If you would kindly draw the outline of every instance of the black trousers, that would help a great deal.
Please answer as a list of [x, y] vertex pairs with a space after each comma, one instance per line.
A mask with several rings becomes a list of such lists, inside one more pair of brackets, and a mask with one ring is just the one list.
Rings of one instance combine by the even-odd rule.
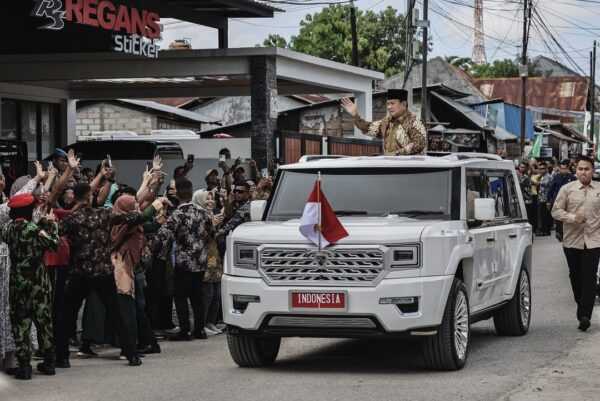
[[[61, 309], [68, 273], [68, 266], [47, 266], [46, 269], [51, 286], [51, 313], [53, 328], [53, 336], [56, 340], [58, 332], [58, 318], [61, 313]], [[41, 333], [38, 330], [38, 344], [42, 344]]]
[[546, 203], [539, 203], [540, 225], [540, 231], [543, 233], [548, 233], [548, 235], [551, 231], [552, 225], [552, 219], [551, 212], [548, 208]]
[[577, 318], [580, 319], [584, 316], [591, 318], [595, 301], [596, 295], [597, 277], [598, 263], [600, 259], [600, 248], [582, 249], [568, 248], [564, 247], [564, 252], [568, 263], [570, 280], [575, 301], [577, 304]]
[[172, 329], [174, 326], [172, 319], [173, 305], [173, 296], [166, 280], [167, 270], [166, 261], [155, 258], [151, 267], [146, 274], [147, 287], [145, 289], [146, 311], [148, 317], [152, 328], [157, 329]]
[[151, 326], [145, 310], [145, 301], [143, 283], [143, 279], [137, 272], [135, 275], [135, 300], [136, 312], [137, 330], [138, 346], [142, 348], [149, 345], [153, 345], [157, 344], [157, 340], [153, 335]]
[[528, 222], [530, 223], [534, 232], [537, 231], [537, 219], [536, 210], [537, 210], [534, 204], [530, 204], [525, 204], [526, 209], [527, 213]]
[[191, 272], [181, 269], [175, 268], [174, 277], [174, 295], [175, 305], [180, 327], [182, 333], [190, 333], [189, 309], [188, 300], [190, 301], [193, 310], [194, 318], [194, 333], [198, 334], [203, 331], [205, 326], [204, 311], [202, 303], [202, 280], [204, 272]]
[[203, 282], [202, 287], [202, 297], [204, 313], [205, 323], [216, 324], [220, 305], [221, 297], [221, 282], [215, 282], [214, 283], [208, 282]]
[[120, 311], [117, 295], [117, 291], [114, 277], [112, 274], [107, 276], [96, 278], [92, 278], [71, 274], [68, 280], [63, 301], [62, 314], [59, 319], [59, 327], [57, 341], [57, 358], [64, 359], [69, 359], [69, 353], [68, 340], [71, 334], [73, 325], [77, 318], [78, 311], [82, 302], [87, 296], [89, 292], [93, 289], [100, 299], [106, 311], [106, 315], [116, 329], [120, 345], [126, 357], [132, 357], [136, 352], [134, 340], [134, 334], [129, 331]]

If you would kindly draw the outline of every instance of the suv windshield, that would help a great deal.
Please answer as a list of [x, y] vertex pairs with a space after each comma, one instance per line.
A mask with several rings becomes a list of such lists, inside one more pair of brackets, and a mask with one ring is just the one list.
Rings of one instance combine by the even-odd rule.
[[[321, 169], [322, 191], [338, 216], [385, 216], [393, 214], [419, 219], [436, 219], [446, 220], [450, 219], [452, 176], [450, 169], [370, 169], [367, 173], [362, 169]], [[280, 178], [269, 211], [268, 220], [273, 221], [299, 218], [302, 214], [308, 197], [312, 190], [317, 177], [317, 170], [284, 170]]]

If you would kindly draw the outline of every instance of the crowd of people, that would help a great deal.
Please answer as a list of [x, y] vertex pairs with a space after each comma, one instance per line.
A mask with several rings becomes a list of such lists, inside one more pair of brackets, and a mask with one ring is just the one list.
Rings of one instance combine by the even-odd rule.
[[521, 161], [516, 170], [521, 190], [527, 211], [528, 219], [536, 235], [541, 236], [549, 236], [553, 227], [555, 227], [557, 239], [562, 240], [562, 222], [558, 220], [554, 221], [551, 215], [551, 211], [560, 190], [565, 184], [577, 180], [575, 173], [576, 165], [576, 161], [572, 161], [568, 159], [557, 162], [555, 158], [550, 161], [538, 161], [535, 159]]
[[[192, 183], [187, 177], [193, 166], [193, 158], [176, 168], [168, 185], [163, 191], [166, 176], [160, 157], [156, 157], [142, 174], [142, 181], [138, 189], [119, 183], [118, 173], [108, 157], [94, 170], [81, 167], [81, 161], [72, 153], [56, 149], [46, 170], [36, 161], [34, 177], [27, 176], [17, 179], [10, 189], [5, 187], [4, 177], [0, 176], [0, 349], [1, 370], [17, 379], [30, 380], [32, 373], [31, 358], [40, 359], [36, 369], [42, 374], [54, 375], [57, 368], [70, 368], [71, 349], [81, 358], [96, 357], [96, 345], [107, 344], [120, 348], [120, 359], [127, 359], [130, 366], [139, 366], [145, 355], [162, 352], [157, 339], [166, 338], [172, 341], [190, 341], [221, 333], [224, 328], [220, 303], [220, 284], [226, 236], [240, 224], [250, 219], [250, 200], [267, 199], [273, 186], [274, 162], [260, 171], [254, 161], [250, 161], [249, 178], [239, 158], [232, 162], [230, 150], [221, 149], [217, 167], [206, 172], [204, 183]], [[193, 329], [190, 320], [190, 305], [193, 312]], [[83, 306], [81, 325], [78, 317]]]

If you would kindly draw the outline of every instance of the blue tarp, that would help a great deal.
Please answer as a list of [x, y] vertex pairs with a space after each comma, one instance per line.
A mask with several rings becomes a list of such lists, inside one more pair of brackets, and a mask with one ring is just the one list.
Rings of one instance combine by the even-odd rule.
[[[487, 115], [488, 107], [497, 110], [497, 126], [501, 127], [515, 135], [520, 136], [521, 107], [501, 102], [495, 103], [475, 104], [471, 106], [476, 112], [484, 117]], [[530, 110], [526, 110], [526, 138], [533, 140], [535, 140], [535, 136], [534, 132], [532, 114]]]

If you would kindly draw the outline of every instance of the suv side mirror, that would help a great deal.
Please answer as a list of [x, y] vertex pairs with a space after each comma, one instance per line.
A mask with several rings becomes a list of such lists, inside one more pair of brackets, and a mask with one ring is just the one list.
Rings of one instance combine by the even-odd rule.
[[474, 215], [476, 220], [483, 221], [493, 220], [495, 216], [495, 200], [490, 198], [478, 198], [474, 200]]
[[252, 201], [250, 205], [250, 209], [251, 221], [261, 221], [265, 210], [266, 209], [267, 201], [265, 200], [255, 200], [257, 201]]

